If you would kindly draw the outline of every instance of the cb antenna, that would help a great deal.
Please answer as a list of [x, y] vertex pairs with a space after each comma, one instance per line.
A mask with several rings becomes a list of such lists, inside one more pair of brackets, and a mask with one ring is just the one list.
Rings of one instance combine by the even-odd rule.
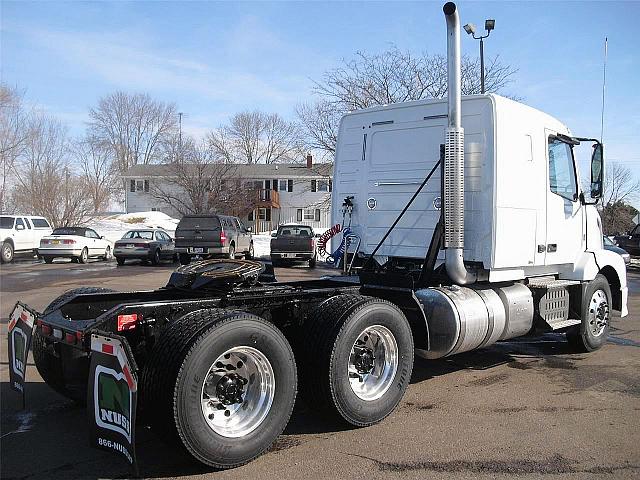
[[604, 50], [603, 74], [602, 95], [601, 121], [601, 128], [600, 143], [603, 143], [604, 119], [605, 109], [605, 101], [606, 79], [606, 69], [608, 49], [608, 39], [609, 38], [605, 37]]

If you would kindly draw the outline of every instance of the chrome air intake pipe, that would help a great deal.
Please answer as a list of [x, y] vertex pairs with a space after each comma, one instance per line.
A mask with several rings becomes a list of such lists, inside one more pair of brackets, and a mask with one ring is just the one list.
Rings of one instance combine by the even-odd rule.
[[445, 268], [448, 275], [454, 283], [461, 285], [472, 283], [476, 281], [476, 275], [466, 270], [463, 261], [464, 237], [464, 130], [461, 125], [461, 65], [460, 42], [460, 23], [456, 5], [452, 2], [447, 2], [443, 8], [447, 25], [447, 62], [448, 84], [448, 125], [445, 136], [444, 182], [444, 225]]

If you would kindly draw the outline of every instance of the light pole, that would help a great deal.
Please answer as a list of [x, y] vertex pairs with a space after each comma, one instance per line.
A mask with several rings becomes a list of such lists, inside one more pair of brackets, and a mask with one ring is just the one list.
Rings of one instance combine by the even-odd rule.
[[474, 39], [480, 40], [481, 81], [481, 93], [484, 94], [485, 92], [484, 79], [485, 75], [484, 62], [484, 55], [483, 40], [489, 36], [491, 31], [495, 28], [495, 19], [487, 19], [485, 22], [485, 30], [487, 31], [486, 35], [475, 36], [476, 29], [475, 25], [471, 23], [467, 24], [463, 27], [467, 34], [471, 34]]

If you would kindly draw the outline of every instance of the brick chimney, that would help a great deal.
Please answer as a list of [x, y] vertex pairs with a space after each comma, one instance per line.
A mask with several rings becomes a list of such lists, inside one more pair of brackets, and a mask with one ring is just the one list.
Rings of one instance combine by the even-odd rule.
[[313, 158], [311, 154], [308, 154], [306, 157], [306, 167], [309, 169], [311, 169], [313, 165]]

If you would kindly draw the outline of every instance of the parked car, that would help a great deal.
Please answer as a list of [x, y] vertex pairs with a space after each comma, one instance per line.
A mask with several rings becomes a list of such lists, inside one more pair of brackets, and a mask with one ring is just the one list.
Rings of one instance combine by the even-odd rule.
[[114, 254], [118, 265], [124, 265], [127, 259], [137, 259], [145, 261], [150, 261], [153, 265], [157, 265], [163, 260], [169, 260], [174, 261], [176, 255], [174, 241], [165, 230], [152, 228], [150, 229], [137, 229], [126, 232], [121, 239], [116, 241], [114, 245]]
[[631, 255], [636, 256], [640, 256], [640, 224], [634, 227], [627, 235], [623, 235], [615, 236], [614, 239], [617, 245], [627, 251]]
[[182, 218], [177, 227], [175, 237], [175, 250], [179, 256], [180, 263], [184, 265], [189, 264], [193, 256], [209, 257], [222, 256], [231, 259], [235, 258], [237, 253], [242, 253], [247, 260], [254, 257], [254, 248], [251, 229], [244, 226], [240, 219], [232, 216], [214, 215], [190, 215]]
[[292, 263], [296, 261], [304, 261], [308, 262], [310, 268], [315, 268], [317, 256], [316, 241], [316, 237], [313, 230], [310, 226], [294, 224], [280, 225], [278, 229], [273, 235], [270, 243], [271, 259], [273, 266], [278, 266], [287, 263]]
[[603, 246], [605, 250], [608, 250], [621, 255], [626, 265], [630, 264], [630, 254], [625, 250], [617, 245], [608, 237], [604, 235], [603, 240]]
[[0, 216], [0, 237], [1, 241], [0, 252], [0, 262], [5, 263], [13, 262], [14, 253], [36, 253], [39, 246], [41, 238], [52, 233], [52, 229], [50, 223], [44, 217], [36, 216], [14, 215]]
[[93, 229], [84, 227], [61, 227], [55, 229], [51, 235], [43, 237], [40, 241], [40, 245], [38, 249], [38, 254], [43, 258], [46, 263], [51, 263], [56, 258], [70, 258], [74, 261], [81, 263], [86, 263], [90, 257], [99, 257], [106, 261], [110, 259], [112, 255], [112, 245], [110, 241], [99, 235]]

